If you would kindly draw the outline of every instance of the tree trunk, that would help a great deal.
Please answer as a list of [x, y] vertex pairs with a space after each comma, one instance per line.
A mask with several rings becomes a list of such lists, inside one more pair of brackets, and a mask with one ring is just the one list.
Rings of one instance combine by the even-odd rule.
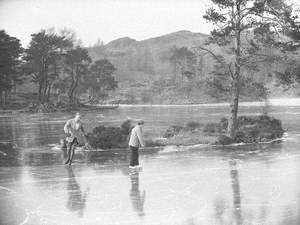
[[237, 2], [236, 5], [237, 18], [236, 19], [235, 43], [235, 59], [234, 68], [235, 68], [233, 76], [232, 74], [231, 91], [231, 106], [230, 104], [231, 111], [231, 115], [228, 126], [228, 132], [230, 137], [234, 139], [236, 137], [237, 121], [238, 110], [239, 96], [240, 89], [241, 57], [241, 34], [240, 13], [240, 2]]
[[13, 91], [15, 95], [17, 92], [17, 84], [14, 80], [13, 83]]
[[[79, 78], [79, 70], [78, 65], [75, 65], [75, 71], [74, 82], [75, 80], [72, 91], [72, 95], [73, 99], [72, 98], [73, 103], [75, 102], [76, 90], [78, 86]], [[77, 102], [76, 103], [77, 105]]]
[[230, 106], [231, 110], [231, 116], [229, 122], [228, 128], [229, 136], [234, 139], [236, 137], [237, 121], [238, 108], [239, 98], [239, 82], [237, 78], [235, 78], [232, 80], [231, 89], [231, 102]]
[[48, 76], [47, 71], [48, 73], [48, 68], [47, 63], [45, 59], [43, 59], [43, 64], [42, 79], [41, 95], [41, 102], [43, 103], [46, 99], [46, 94], [48, 83]]
[[74, 86], [75, 83], [74, 78], [75, 78], [74, 71], [74, 64], [72, 64], [71, 67], [71, 77], [72, 81], [70, 87], [68, 91], [69, 103], [70, 104], [74, 103], [73, 102], [73, 98]]
[[69, 99], [70, 103], [74, 103], [74, 96], [77, 85], [77, 82], [75, 82], [71, 88], [69, 94]]
[[38, 97], [39, 102], [43, 101], [42, 100], [42, 95], [41, 97], [42, 93], [42, 86], [43, 82], [41, 80], [39, 83]]
[[89, 102], [93, 102], [95, 94], [94, 91], [94, 89], [90, 87], [88, 90], [89, 98], [88, 102], [89, 100]]
[[73, 101], [73, 83], [72, 83], [68, 92], [69, 102], [71, 105]]
[[73, 102], [74, 88], [75, 90], [74, 85], [75, 87], [75, 82], [72, 81], [68, 94], [69, 98], [69, 103], [72, 104]]
[[0, 103], [2, 107], [3, 105], [3, 92], [4, 91], [0, 90]]
[[75, 82], [73, 86], [72, 93], [72, 102], [75, 103], [75, 102], [74, 99], [75, 101], [76, 89], [78, 85], [78, 81], [77, 72], [76, 73]]
[[48, 84], [47, 97], [47, 102], [50, 102], [51, 91], [51, 87], [53, 85], [50, 83]]
[[173, 65], [174, 79], [174, 83], [176, 86], [177, 80], [177, 62], [175, 61]]
[[7, 101], [8, 94], [6, 89], [4, 92], [3, 105], [5, 108]]
[[47, 96], [48, 82], [46, 79], [44, 83], [43, 96], [43, 102], [46, 102], [47, 100]]

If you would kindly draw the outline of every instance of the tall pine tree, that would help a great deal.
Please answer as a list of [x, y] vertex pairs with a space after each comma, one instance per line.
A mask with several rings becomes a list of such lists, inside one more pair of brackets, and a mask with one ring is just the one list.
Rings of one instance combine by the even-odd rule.
[[204, 17], [206, 20], [214, 24], [217, 27], [211, 33], [208, 44], [216, 44], [225, 48], [229, 53], [231, 57], [227, 57], [225, 61], [222, 59], [210, 49], [203, 47], [198, 48], [212, 54], [218, 63], [222, 64], [226, 73], [230, 78], [230, 84], [231, 102], [230, 106], [231, 112], [228, 129], [228, 133], [231, 138], [235, 138], [236, 134], [238, 109], [242, 76], [246, 69], [256, 69], [259, 64], [266, 60], [274, 61], [277, 58], [264, 53], [264, 48], [277, 48], [282, 51], [289, 46], [290, 40], [285, 38], [288, 30], [290, 29], [294, 20], [292, 6], [287, 5], [284, 0], [211, 0], [214, 7], [208, 8]]

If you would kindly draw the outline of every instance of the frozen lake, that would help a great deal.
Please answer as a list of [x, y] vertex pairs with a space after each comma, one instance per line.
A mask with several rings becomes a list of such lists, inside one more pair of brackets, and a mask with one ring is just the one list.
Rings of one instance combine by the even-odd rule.
[[[287, 135], [281, 143], [232, 147], [167, 147], [159, 151], [156, 149], [143, 151], [140, 158], [144, 171], [134, 175], [128, 175], [128, 155], [126, 150], [106, 152], [77, 152], [72, 167], [64, 166], [64, 152], [53, 149], [52, 145], [58, 142], [63, 135], [62, 128], [65, 121], [73, 115], [70, 114], [0, 115], [0, 141], [12, 143], [16, 146], [6, 156], [7, 149], [0, 149], [0, 224], [11, 225], [16, 224], [45, 225], [98, 224], [111, 225], [115, 224], [142, 225], [153, 225], [157, 224], [168, 225], [238, 224], [277, 225], [281, 224], [296, 225], [300, 224], [300, 108], [299, 104], [276, 104], [271, 109], [271, 115], [282, 120]], [[189, 121], [197, 121], [202, 122], [215, 121], [228, 114], [229, 110], [226, 105], [196, 106], [126, 107], [105, 111], [101, 114], [93, 112], [85, 115], [84, 120], [88, 131], [98, 124], [111, 125], [118, 125], [128, 117], [145, 119], [145, 136], [159, 137], [168, 126], [176, 124], [181, 125]], [[244, 115], [256, 115], [262, 112], [262, 106], [254, 104], [243, 104], [239, 112]]]

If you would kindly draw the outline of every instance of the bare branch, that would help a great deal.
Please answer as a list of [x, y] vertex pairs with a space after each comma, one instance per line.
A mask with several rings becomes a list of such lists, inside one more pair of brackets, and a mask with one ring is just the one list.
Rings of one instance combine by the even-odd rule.
[[216, 54], [207, 48], [199, 46], [194, 48], [195, 50], [200, 49], [207, 52], [213, 56], [218, 62], [228, 69], [228, 71], [230, 74], [233, 79], [234, 77], [234, 75], [231, 69], [231, 67], [232, 63], [227, 64], [225, 63], [221, 60], [220, 59]]

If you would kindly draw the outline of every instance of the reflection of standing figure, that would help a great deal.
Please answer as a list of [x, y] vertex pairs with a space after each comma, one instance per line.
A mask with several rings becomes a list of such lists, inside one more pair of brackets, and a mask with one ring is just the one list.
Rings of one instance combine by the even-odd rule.
[[236, 222], [237, 225], [241, 225], [242, 224], [241, 207], [240, 187], [239, 182], [239, 176], [237, 167], [236, 163], [237, 164], [235, 160], [231, 160], [229, 163], [230, 165], [231, 171], [230, 171], [232, 187], [233, 191], [234, 203], [234, 215]]
[[219, 223], [217, 223], [221, 225], [226, 223], [224, 223], [224, 215], [226, 207], [224, 199], [217, 199], [214, 201], [215, 217]]
[[144, 209], [145, 197], [145, 191], [144, 189], [143, 194], [140, 193], [139, 186], [139, 173], [135, 173], [130, 175], [131, 183], [131, 187], [130, 194], [131, 202], [133, 206], [133, 208], [138, 214], [141, 217], [145, 215]]
[[71, 211], [77, 211], [79, 217], [82, 217], [85, 208], [86, 200], [88, 193], [88, 188], [83, 194], [81, 190], [81, 189], [76, 180], [71, 166], [68, 169], [68, 183], [67, 187], [68, 195], [67, 208]]

